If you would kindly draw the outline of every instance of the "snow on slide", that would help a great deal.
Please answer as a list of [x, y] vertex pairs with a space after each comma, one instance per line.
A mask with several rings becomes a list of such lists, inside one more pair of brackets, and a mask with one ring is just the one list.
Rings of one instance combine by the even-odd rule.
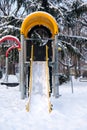
[[39, 110], [39, 112], [42, 111], [40, 112], [48, 110], [48, 104], [47, 99], [48, 101], [47, 96], [47, 87], [46, 72], [46, 62], [41, 62], [43, 61], [39, 62], [41, 61], [35, 61], [37, 62], [33, 62], [32, 67], [32, 89], [31, 94], [30, 107], [30, 111], [36, 112], [35, 111]]

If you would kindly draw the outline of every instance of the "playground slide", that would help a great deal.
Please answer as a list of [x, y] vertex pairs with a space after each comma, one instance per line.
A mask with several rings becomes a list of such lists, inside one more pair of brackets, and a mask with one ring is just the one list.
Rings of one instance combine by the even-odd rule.
[[42, 111], [46, 110], [45, 111], [47, 110], [47, 112], [49, 107], [49, 103], [48, 88], [48, 83], [47, 79], [48, 80], [47, 76], [46, 67], [46, 61], [41, 62], [39, 61], [33, 61], [32, 64], [32, 88], [30, 93], [29, 104], [29, 110], [34, 112], [38, 110], [42, 112]]

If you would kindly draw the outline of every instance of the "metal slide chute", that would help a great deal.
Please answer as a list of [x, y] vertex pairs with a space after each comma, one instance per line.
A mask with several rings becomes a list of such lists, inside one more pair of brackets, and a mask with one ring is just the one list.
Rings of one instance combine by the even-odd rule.
[[[36, 107], [38, 107], [41, 103], [43, 107], [42, 109], [41, 107], [41, 110], [46, 109], [46, 110], [43, 111], [46, 111], [47, 110], [48, 107], [48, 111], [51, 112], [52, 108], [52, 106], [50, 102], [50, 93], [49, 95], [50, 91], [49, 77], [49, 73], [48, 60], [48, 49], [46, 45], [46, 61], [35, 61], [31, 60], [33, 59], [33, 47], [32, 49], [31, 56], [30, 71], [30, 75], [29, 90], [29, 97], [28, 102], [26, 106], [26, 110], [28, 111], [32, 110], [32, 111], [36, 109], [40, 109]], [[36, 104], [38, 105], [35, 105]]]

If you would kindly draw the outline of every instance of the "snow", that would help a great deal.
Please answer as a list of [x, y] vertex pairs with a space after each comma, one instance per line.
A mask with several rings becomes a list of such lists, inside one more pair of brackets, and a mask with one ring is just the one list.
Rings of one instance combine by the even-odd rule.
[[[45, 109], [49, 109], [47, 107], [43, 107], [45, 103], [44, 100], [44, 98], [39, 104], [35, 104], [37, 103], [36, 100], [45, 97], [41, 97], [41, 95], [36, 94], [35, 102], [32, 102], [33, 107], [32, 111], [28, 112], [27, 112], [25, 107], [28, 100], [26, 97], [23, 101], [20, 97], [20, 95], [19, 86], [15, 87], [8, 87], [8, 88], [4, 85], [0, 85], [0, 130], [66, 130], [87, 130], [87, 82], [80, 82], [79, 79], [72, 78], [73, 81], [74, 93], [72, 93], [71, 88], [71, 83], [69, 82], [64, 84], [59, 87], [60, 89], [60, 95], [62, 95], [58, 98], [57, 99], [53, 97], [53, 94], [51, 97], [51, 102], [53, 105], [53, 109], [51, 113], [47, 113], [49, 112]], [[12, 75], [8, 77], [12, 79], [11, 80], [15, 82], [16, 78]], [[0, 83], [2, 80], [1, 78]], [[35, 110], [34, 108], [35, 105]]]
[[83, 2], [87, 2], [87, 0], [83, 0]]
[[[39, 113], [41, 112], [41, 114], [43, 110], [41, 109], [45, 109], [45, 111], [48, 111], [47, 107], [48, 109], [48, 104], [47, 91], [47, 87], [46, 72], [46, 62], [42, 61], [44, 62], [40, 61], [42, 62], [38, 61], [40, 62], [34, 61], [32, 64], [32, 76], [33, 74], [32, 78], [32, 82], [33, 80], [32, 85], [31, 99], [30, 103], [31, 101], [30, 108], [31, 112], [32, 110], [36, 110], [39, 109], [40, 110]], [[44, 107], [40, 107], [38, 106], [40, 104], [42, 106]], [[37, 99], [36, 97], [37, 94]], [[34, 105], [35, 104], [36, 104], [38, 105]]]

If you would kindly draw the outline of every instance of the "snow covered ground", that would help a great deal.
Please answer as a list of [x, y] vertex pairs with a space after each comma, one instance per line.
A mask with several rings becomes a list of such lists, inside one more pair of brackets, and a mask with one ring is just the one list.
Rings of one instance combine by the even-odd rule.
[[[50, 114], [44, 109], [39, 109], [44, 107], [43, 106], [44, 102], [39, 104], [37, 108], [32, 111], [28, 112], [26, 112], [25, 106], [27, 102], [28, 99], [23, 100], [22, 101], [20, 97], [19, 86], [15, 87], [8, 87], [8, 88], [4, 85], [0, 85], [0, 130], [87, 130], [87, 82], [79, 82], [79, 79], [75, 79], [73, 78], [74, 93], [72, 95], [71, 87], [71, 83], [64, 84], [60, 86], [60, 92], [61, 96], [57, 99], [55, 99], [52, 95], [51, 100], [52, 105], [53, 103], [53, 109], [51, 113]], [[16, 79], [11, 76], [11, 80], [16, 80]], [[36, 95], [36, 99], [38, 99], [38, 95]], [[35, 106], [38, 104], [34, 104]], [[1, 79], [0, 81], [1, 83]]]

